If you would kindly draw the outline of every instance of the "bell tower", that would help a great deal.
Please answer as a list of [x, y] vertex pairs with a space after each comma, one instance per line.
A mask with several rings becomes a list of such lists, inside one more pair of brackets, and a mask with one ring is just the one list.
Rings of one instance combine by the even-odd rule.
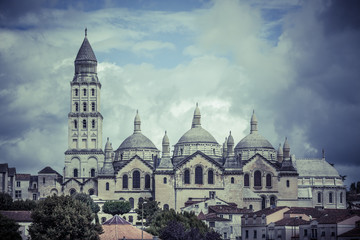
[[103, 117], [100, 112], [100, 98], [101, 86], [97, 74], [97, 59], [87, 38], [87, 29], [85, 29], [85, 37], [74, 62], [75, 68], [75, 73], [73, 79], [70, 83], [71, 88], [70, 99], [70, 111], [68, 115], [68, 148], [65, 154], [65, 165], [64, 174], [65, 180], [71, 178], [80, 178], [85, 179], [97, 176], [104, 162], [104, 153], [102, 149], [102, 131]]

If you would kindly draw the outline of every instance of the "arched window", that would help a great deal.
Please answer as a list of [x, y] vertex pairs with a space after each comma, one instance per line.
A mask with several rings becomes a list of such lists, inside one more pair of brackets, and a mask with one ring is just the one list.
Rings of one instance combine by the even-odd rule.
[[76, 192], [76, 190], [72, 188], [71, 190], [70, 188], [70, 194], [71, 196], [75, 194]]
[[89, 191], [89, 195], [94, 195], [95, 192], [94, 189], [90, 188], [92, 189], [89, 189], [88, 193]]
[[75, 111], [78, 112], [79, 110], [79, 105], [76, 101], [75, 106]]
[[109, 182], [106, 182], [106, 191], [109, 191]]
[[78, 177], [78, 169], [75, 168], [73, 171], [73, 175], [75, 178]]
[[231, 184], [234, 184], [235, 182], [234, 177], [231, 177]]
[[333, 194], [331, 191], [329, 194], [329, 203], [333, 203]]
[[142, 204], [144, 200], [141, 196], [138, 200], [138, 203], [141, 204]]
[[254, 177], [254, 186], [260, 186], [260, 187], [262, 186], [261, 181], [261, 173], [258, 169], [256, 172], [255, 170]]
[[317, 202], [320, 203], [322, 202], [322, 197], [320, 192], [318, 192], [317, 197]]
[[183, 149], [180, 149], [180, 155], [183, 155]]
[[132, 210], [134, 207], [134, 198], [130, 197], [132, 198], [129, 198], [129, 200]]
[[276, 198], [273, 196], [271, 196], [270, 199], [270, 206], [272, 207], [276, 207]]
[[126, 175], [123, 175], [122, 181], [123, 179], [122, 183], [123, 185], [123, 189], [127, 189], [128, 187], [128, 175], [124, 174]]
[[122, 197], [118, 200], [123, 201], [124, 201], [126, 200]]
[[187, 168], [184, 173], [184, 184], [190, 184], [190, 172]]
[[166, 184], [167, 184], [167, 178], [165, 176], [163, 179], [163, 183]]
[[74, 89], [74, 95], [77, 96], [78, 96], [78, 89]]
[[91, 170], [91, 177], [95, 177], [95, 169], [93, 167]]
[[169, 205], [168, 204], [164, 204], [163, 209], [164, 210], [169, 210]]
[[91, 90], [91, 95], [94, 96], [95, 94], [95, 89], [93, 87]]
[[95, 120], [92, 120], [92, 128], [95, 128]]
[[150, 189], [150, 175], [147, 174], [145, 177], [145, 189]]
[[102, 217], [101, 220], [102, 224], [103, 223], [106, 221], [106, 217]]
[[287, 187], [289, 188], [290, 186], [290, 181], [288, 179], [286, 182]]
[[195, 184], [203, 184], [203, 172], [202, 167], [198, 166], [195, 169]]
[[265, 196], [261, 196], [262, 200], [262, 209], [265, 209], [266, 207], [266, 197]]
[[343, 192], [341, 192], [340, 195], [340, 203], [343, 203]]
[[85, 101], [83, 104], [83, 110], [84, 112], [87, 111], [87, 105]]
[[253, 209], [253, 205], [250, 204], [249, 207], [250, 211], [251, 210]]
[[132, 179], [133, 183], [133, 188], [140, 188], [140, 172], [136, 170], [136, 171], [133, 172], [133, 175]]
[[74, 120], [74, 128], [77, 129], [78, 128], [78, 124], [77, 120]]
[[86, 89], [83, 89], [83, 94], [85, 97], [87, 92]]
[[92, 111], [95, 111], [95, 103], [93, 102], [92, 101], [91, 106]]
[[249, 174], [245, 174], [244, 177], [244, 186], [248, 186], [247, 187], [250, 185]]
[[87, 124], [85, 118], [83, 121], [83, 128], [86, 129], [87, 128]]
[[208, 184], [214, 184], [214, 175], [213, 170], [209, 170], [208, 173]]
[[271, 174], [267, 174], [266, 177], [266, 187], [271, 187], [272, 185], [272, 179]]
[[129, 222], [131, 222], [132, 224], [133, 220], [133, 216], [129, 216]]

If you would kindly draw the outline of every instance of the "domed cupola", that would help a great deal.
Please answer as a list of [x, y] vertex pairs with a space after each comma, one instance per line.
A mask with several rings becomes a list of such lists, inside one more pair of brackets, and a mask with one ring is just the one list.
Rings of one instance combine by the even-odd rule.
[[253, 112], [250, 123], [251, 127], [250, 132], [250, 134], [245, 137], [237, 144], [235, 148], [235, 152], [236, 156], [240, 156], [242, 160], [246, 160], [250, 158], [257, 153], [261, 154], [263, 156], [269, 160], [276, 160], [276, 151], [268, 140], [267, 140], [261, 135], [258, 132], [257, 124], [258, 122], [254, 112]]
[[125, 161], [131, 159], [133, 156], [137, 155], [143, 159], [149, 161], [153, 162], [158, 156], [160, 151], [156, 147], [151, 140], [141, 133], [141, 122], [140, 117], [137, 111], [134, 121], [134, 133], [123, 141], [116, 151], [115, 161]]
[[222, 155], [220, 146], [213, 136], [206, 130], [201, 126], [201, 117], [200, 110], [197, 104], [195, 109], [191, 127], [191, 129], [186, 132], [178, 141], [174, 148], [174, 163], [176, 163], [185, 157], [190, 155], [196, 152], [196, 151], [200, 151], [214, 158], [221, 158], [221, 154]]

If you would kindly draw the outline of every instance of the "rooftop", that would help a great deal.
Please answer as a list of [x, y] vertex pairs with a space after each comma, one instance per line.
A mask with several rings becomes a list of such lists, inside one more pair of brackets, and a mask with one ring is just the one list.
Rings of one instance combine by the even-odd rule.
[[31, 211], [0, 211], [0, 214], [9, 218], [17, 222], [32, 222], [31, 213]]

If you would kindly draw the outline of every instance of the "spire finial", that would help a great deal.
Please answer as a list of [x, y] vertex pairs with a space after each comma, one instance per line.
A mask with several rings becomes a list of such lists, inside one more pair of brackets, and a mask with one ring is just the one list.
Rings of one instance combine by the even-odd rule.
[[85, 37], [87, 37], [87, 28], [85, 28]]
[[198, 105], [198, 103], [196, 103], [196, 107], [194, 111], [194, 114], [192, 124], [192, 128], [199, 127], [201, 127], [201, 116], [200, 111]]

